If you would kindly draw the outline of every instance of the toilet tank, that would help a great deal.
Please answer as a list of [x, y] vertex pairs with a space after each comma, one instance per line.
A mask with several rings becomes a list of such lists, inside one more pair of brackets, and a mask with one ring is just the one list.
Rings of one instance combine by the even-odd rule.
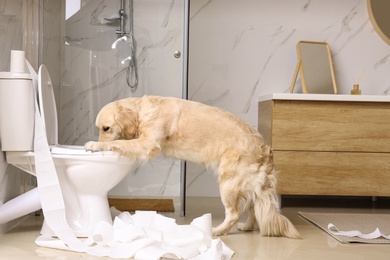
[[31, 75], [26, 73], [0, 72], [0, 129], [1, 151], [28, 151], [33, 150], [34, 126], [34, 115], [35, 111], [34, 96], [33, 81]]

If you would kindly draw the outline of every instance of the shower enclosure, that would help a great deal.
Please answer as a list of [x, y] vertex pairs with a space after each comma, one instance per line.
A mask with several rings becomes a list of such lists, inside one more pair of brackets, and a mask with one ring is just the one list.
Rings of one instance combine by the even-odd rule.
[[[122, 0], [78, 0], [80, 8], [66, 19], [66, 32], [63, 58], [63, 72], [59, 95], [60, 99], [59, 111], [60, 139], [60, 144], [82, 144], [91, 140], [97, 140], [98, 132], [94, 124], [97, 113], [106, 104], [112, 101], [129, 97], [140, 97], [144, 95], [156, 95], [186, 98], [187, 80], [187, 56], [188, 0], [183, 1], [165, 0], [125, 0], [122, 7]], [[145, 164], [129, 174], [126, 179], [110, 192], [111, 197], [168, 197], [179, 198], [183, 194], [185, 186], [183, 162], [160, 156]], [[137, 75], [136, 87], [129, 87], [128, 80], [134, 80]], [[128, 75], [131, 61], [133, 68]], [[121, 9], [124, 10], [121, 24]], [[183, 200], [180, 207], [183, 214]], [[72, 5], [71, 0], [67, 0], [67, 4]], [[116, 32], [123, 29], [123, 33]]]

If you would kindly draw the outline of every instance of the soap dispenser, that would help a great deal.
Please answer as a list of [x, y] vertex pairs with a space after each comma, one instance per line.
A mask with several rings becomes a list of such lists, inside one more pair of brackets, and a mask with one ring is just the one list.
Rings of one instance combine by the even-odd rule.
[[354, 83], [353, 88], [351, 91], [351, 95], [361, 95], [361, 90], [359, 88], [359, 84], [355, 84]]

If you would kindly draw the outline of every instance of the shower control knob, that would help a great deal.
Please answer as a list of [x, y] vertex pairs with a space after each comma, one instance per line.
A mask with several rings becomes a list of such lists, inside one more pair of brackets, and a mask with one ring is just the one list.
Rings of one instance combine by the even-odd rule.
[[181, 52], [177, 50], [177, 51], [174, 52], [174, 57], [176, 58], [180, 58], [181, 54]]

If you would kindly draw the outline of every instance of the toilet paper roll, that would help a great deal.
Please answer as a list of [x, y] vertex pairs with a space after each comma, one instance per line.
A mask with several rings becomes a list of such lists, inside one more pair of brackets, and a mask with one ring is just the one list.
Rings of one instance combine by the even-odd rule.
[[10, 63], [10, 72], [19, 73], [24, 73], [26, 72], [25, 65], [26, 65], [25, 58], [25, 52], [20, 50], [11, 50]]
[[115, 240], [114, 233], [114, 229], [112, 225], [106, 222], [102, 221], [97, 225], [95, 232], [92, 235], [93, 241], [98, 244], [108, 244], [113, 241]]

